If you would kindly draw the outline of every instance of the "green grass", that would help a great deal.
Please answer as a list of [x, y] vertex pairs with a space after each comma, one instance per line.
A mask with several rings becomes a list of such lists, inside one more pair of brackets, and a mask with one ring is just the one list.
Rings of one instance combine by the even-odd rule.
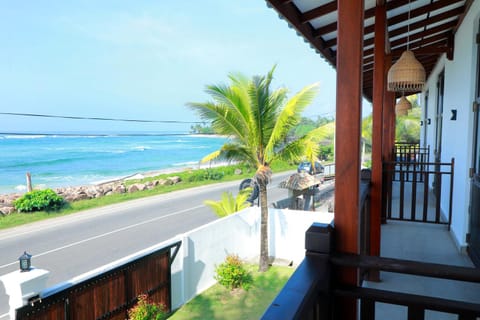
[[[191, 170], [168, 174], [162, 174], [155, 177], [151, 177], [140, 180], [130, 180], [125, 184], [129, 185], [139, 182], [145, 182], [156, 179], [160, 179], [175, 176], [179, 176], [183, 181], [175, 185], [159, 186], [151, 190], [140, 191], [135, 193], [115, 194], [98, 198], [74, 202], [57, 211], [51, 212], [17, 213], [13, 213], [9, 215], [0, 216], [0, 230], [22, 225], [34, 222], [66, 215], [81, 211], [137, 199], [171, 192], [211, 184], [245, 179], [253, 176], [254, 170], [241, 165], [230, 165], [232, 166], [219, 167], [207, 169]], [[279, 162], [272, 167], [273, 172], [280, 172], [294, 169], [297, 166]], [[206, 173], [211, 177], [216, 179], [199, 180], [198, 175], [202, 176]], [[238, 175], [233, 174], [236, 168], [242, 168], [242, 174]], [[192, 176], [198, 177], [194, 180]]]
[[294, 268], [286, 267], [272, 266], [267, 272], [261, 273], [257, 272], [258, 266], [248, 265], [253, 277], [253, 286], [247, 291], [239, 289], [231, 291], [218, 284], [215, 285], [196, 297], [176, 311], [169, 319], [175, 320], [192, 319], [259, 319], [280, 291], [294, 271]]

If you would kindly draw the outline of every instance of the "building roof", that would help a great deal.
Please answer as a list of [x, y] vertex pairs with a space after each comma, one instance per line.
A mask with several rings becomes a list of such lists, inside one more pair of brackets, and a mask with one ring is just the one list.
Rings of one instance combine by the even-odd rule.
[[[387, 52], [391, 52], [393, 63], [399, 58], [402, 52], [408, 48], [414, 52], [417, 59], [422, 63], [428, 77], [442, 54], [446, 53], [448, 58], [452, 59], [454, 52], [454, 35], [471, 5], [474, 0], [365, 0], [364, 7], [363, 67], [363, 95], [371, 101], [373, 88], [374, 35], [375, 9], [376, 3], [385, 3], [387, 16]], [[295, 29], [310, 45], [314, 49], [326, 59], [332, 66], [336, 67], [337, 33], [337, 0], [267, 0], [267, 4], [272, 7], [288, 22], [289, 26]]]

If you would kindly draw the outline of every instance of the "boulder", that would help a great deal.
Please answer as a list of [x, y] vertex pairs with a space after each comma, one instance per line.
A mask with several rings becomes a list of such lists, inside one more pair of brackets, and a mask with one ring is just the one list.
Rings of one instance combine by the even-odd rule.
[[126, 191], [126, 187], [122, 184], [118, 185], [113, 188], [113, 192], [118, 194], [123, 193], [127, 192]]
[[168, 184], [168, 180], [164, 179], [159, 179], [161, 180], [157, 180], [157, 185], [163, 186]]
[[178, 176], [172, 176], [174, 177], [169, 177], [166, 179], [172, 182], [171, 184], [176, 184], [180, 182], [181, 182], [181, 178]]
[[8, 215], [16, 211], [14, 207], [12, 206], [5, 206], [0, 208], [0, 212], [4, 215]]
[[147, 188], [145, 184], [137, 183], [134, 184], [128, 187], [128, 192], [131, 193], [133, 192], [146, 190]]

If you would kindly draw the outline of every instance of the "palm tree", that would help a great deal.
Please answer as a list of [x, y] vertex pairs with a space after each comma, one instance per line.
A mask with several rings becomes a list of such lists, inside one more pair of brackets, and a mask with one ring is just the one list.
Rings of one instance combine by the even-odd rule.
[[268, 268], [268, 227], [267, 186], [272, 174], [270, 166], [274, 161], [279, 159], [291, 161], [299, 160], [304, 153], [305, 147], [311, 145], [308, 134], [298, 140], [290, 142], [285, 142], [286, 134], [299, 123], [302, 111], [310, 104], [316, 94], [316, 84], [305, 87], [290, 99], [287, 99], [287, 89], [283, 87], [271, 92], [270, 86], [273, 78], [275, 66], [264, 76], [255, 76], [250, 79], [240, 74], [229, 74], [230, 85], [208, 85], [206, 91], [214, 100], [202, 103], [189, 103], [188, 106], [197, 111], [202, 119], [210, 121], [215, 132], [230, 138], [220, 149], [205, 157], [204, 161], [220, 158], [245, 162], [257, 169], [254, 178], [259, 187], [261, 213], [260, 252], [259, 270], [265, 272]]

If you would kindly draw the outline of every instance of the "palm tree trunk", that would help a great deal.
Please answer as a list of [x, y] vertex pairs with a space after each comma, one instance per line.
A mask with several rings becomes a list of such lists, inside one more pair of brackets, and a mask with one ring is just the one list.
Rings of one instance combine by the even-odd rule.
[[264, 272], [268, 270], [269, 266], [268, 240], [268, 217], [267, 194], [267, 188], [265, 182], [261, 182], [259, 185], [260, 207], [261, 209], [261, 218], [260, 241], [260, 252], [259, 271]]

